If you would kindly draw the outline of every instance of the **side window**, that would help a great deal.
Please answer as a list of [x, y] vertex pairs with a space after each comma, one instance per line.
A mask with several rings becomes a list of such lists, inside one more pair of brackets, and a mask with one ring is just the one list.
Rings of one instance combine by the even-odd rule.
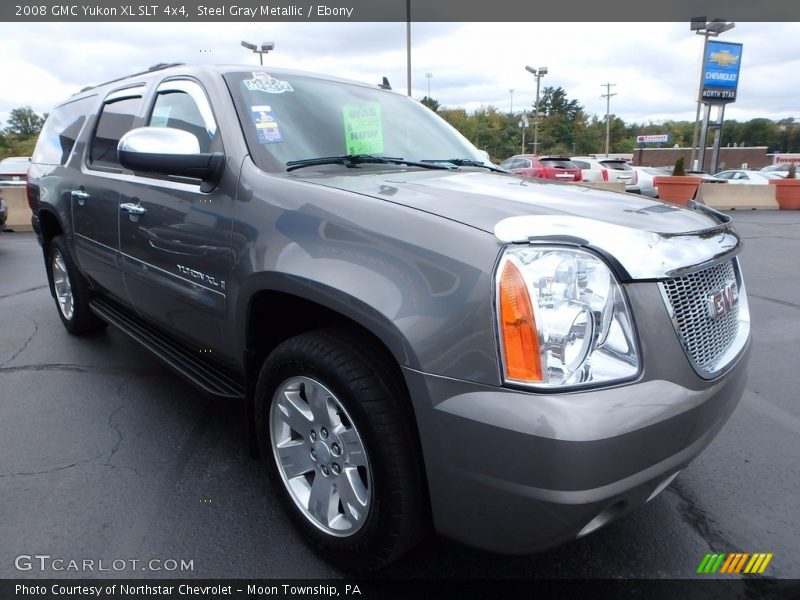
[[142, 100], [141, 96], [130, 96], [117, 99], [108, 99], [104, 105], [91, 144], [89, 158], [89, 164], [94, 167], [120, 168], [117, 152], [117, 146], [120, 138], [132, 128], [135, 118], [139, 112]]
[[162, 83], [159, 87], [148, 125], [152, 127], [168, 127], [183, 130], [192, 134], [198, 139], [200, 151], [204, 153], [217, 150], [217, 127], [208, 100], [199, 85], [193, 82], [182, 80], [173, 80]]
[[515, 159], [506, 159], [506, 160], [502, 162], [499, 166], [502, 168], [506, 169], [510, 169], [514, 168], [513, 165], [515, 161]]
[[42, 164], [63, 165], [67, 162], [85, 122], [87, 114], [93, 112], [96, 101], [96, 96], [90, 96], [56, 107], [48, 117], [40, 135], [33, 153], [32, 162]]

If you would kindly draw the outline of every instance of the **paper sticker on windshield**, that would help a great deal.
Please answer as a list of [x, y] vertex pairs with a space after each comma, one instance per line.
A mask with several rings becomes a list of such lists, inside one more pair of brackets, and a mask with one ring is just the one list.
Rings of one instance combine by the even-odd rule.
[[383, 141], [380, 102], [348, 103], [343, 108], [343, 112], [347, 154], [371, 154], [383, 152]]
[[281, 142], [283, 141], [277, 122], [270, 106], [265, 105], [251, 107], [251, 113], [256, 129], [258, 140], [261, 144], [267, 144]]
[[246, 88], [251, 91], [258, 91], [275, 94], [294, 91], [292, 87], [288, 82], [277, 79], [263, 72], [253, 72], [253, 78], [244, 80], [243, 82]]

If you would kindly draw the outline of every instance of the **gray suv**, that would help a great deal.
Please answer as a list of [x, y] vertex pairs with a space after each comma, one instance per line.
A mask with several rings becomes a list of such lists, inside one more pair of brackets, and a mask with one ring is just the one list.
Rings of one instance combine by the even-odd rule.
[[424, 106], [389, 89], [304, 73], [240, 66], [158, 65], [147, 71], [84, 90], [51, 111], [30, 166], [28, 194], [58, 314], [69, 333], [84, 334], [113, 324], [208, 394], [246, 403], [252, 452], [261, 456], [295, 523], [328, 558], [351, 569], [379, 568], [408, 550], [430, 530], [471, 545], [503, 553], [533, 553], [583, 536], [653, 499], [711, 441], [734, 409], [744, 389], [749, 330], [748, 305], [737, 255], [742, 242], [725, 216], [694, 203], [687, 209], [631, 195], [521, 178], [497, 168], [456, 131]]

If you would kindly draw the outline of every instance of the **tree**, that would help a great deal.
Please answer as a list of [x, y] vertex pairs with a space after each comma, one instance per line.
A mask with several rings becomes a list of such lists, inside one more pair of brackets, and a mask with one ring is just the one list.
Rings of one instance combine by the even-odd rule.
[[434, 112], [437, 112], [440, 106], [440, 104], [436, 99], [426, 96], [420, 102]]
[[23, 107], [12, 109], [4, 132], [21, 138], [26, 138], [36, 136], [40, 132], [46, 118], [36, 114], [30, 106]]

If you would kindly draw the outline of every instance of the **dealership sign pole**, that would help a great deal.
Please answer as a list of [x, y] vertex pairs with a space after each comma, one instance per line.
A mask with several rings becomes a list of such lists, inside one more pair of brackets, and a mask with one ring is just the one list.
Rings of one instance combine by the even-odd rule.
[[[704, 171], [706, 142], [709, 128], [714, 129], [714, 140], [709, 171], [715, 173], [718, 167], [721, 136], [725, 105], [736, 101], [742, 53], [742, 44], [729, 42], [708, 41], [703, 61], [703, 84], [701, 96], [704, 107], [704, 115], [699, 142], [698, 165], [699, 170]], [[712, 105], [717, 107], [716, 121], [710, 122], [710, 113]]]

